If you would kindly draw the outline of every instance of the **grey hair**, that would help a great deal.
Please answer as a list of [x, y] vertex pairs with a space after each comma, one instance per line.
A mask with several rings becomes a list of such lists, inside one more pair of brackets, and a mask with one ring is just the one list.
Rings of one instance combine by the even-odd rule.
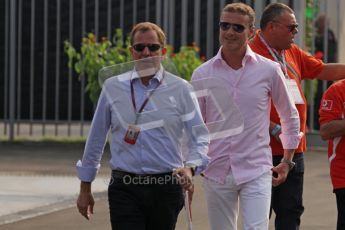
[[261, 29], [265, 29], [267, 25], [270, 21], [273, 21], [283, 14], [284, 12], [288, 12], [289, 13], [294, 14], [294, 11], [288, 6], [282, 3], [272, 3], [268, 5], [267, 5], [264, 10], [260, 21], [260, 27]]

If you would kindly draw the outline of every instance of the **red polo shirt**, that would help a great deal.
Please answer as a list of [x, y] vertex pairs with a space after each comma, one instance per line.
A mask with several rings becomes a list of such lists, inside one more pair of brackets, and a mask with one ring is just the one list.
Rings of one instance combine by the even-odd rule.
[[[307, 109], [307, 102], [303, 93], [301, 85], [301, 80], [308, 79], [314, 79], [322, 70], [324, 66], [323, 62], [315, 58], [304, 51], [297, 46], [293, 44], [291, 48], [285, 50], [285, 59], [288, 64], [294, 69], [298, 76], [297, 78], [288, 68], [288, 75], [290, 79], [294, 79], [297, 83], [301, 94], [305, 103], [296, 105], [300, 118], [300, 131], [304, 133], [306, 129]], [[253, 51], [265, 57], [275, 61], [273, 57], [265, 45], [261, 40], [259, 36], [260, 30], [259, 30], [249, 44]], [[278, 142], [275, 138], [271, 136], [270, 146], [271, 146], [273, 155], [283, 155], [283, 149], [282, 144]], [[272, 122], [280, 124], [280, 120], [277, 112], [273, 104], [272, 105], [270, 119]], [[305, 152], [306, 150], [306, 137], [304, 136], [301, 141], [300, 144], [296, 150], [296, 153]]]
[[[320, 114], [320, 125], [327, 123], [334, 120], [345, 120], [345, 79], [332, 84], [324, 94], [321, 103], [319, 112]], [[341, 136], [333, 139], [329, 140], [328, 149], [328, 154], [330, 166], [330, 173], [333, 186], [334, 189], [341, 188], [345, 188], [345, 136]]]

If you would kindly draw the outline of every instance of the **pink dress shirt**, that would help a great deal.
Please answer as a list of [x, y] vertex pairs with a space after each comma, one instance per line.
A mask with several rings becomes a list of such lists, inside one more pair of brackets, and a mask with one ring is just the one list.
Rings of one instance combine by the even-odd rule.
[[[288, 93], [284, 78], [283, 72], [278, 64], [255, 53], [247, 46], [246, 53], [242, 61], [242, 68], [235, 70], [228, 66], [221, 55], [221, 47], [217, 55], [196, 69], [193, 74], [192, 81], [214, 78], [215, 79], [221, 79], [224, 84], [224, 88], [237, 106], [243, 118], [243, 131], [239, 134], [211, 140], [208, 155], [211, 159], [210, 163], [204, 172], [205, 177], [216, 181], [220, 183], [224, 183], [226, 177], [231, 171], [235, 179], [236, 184], [241, 184], [252, 180], [271, 170], [272, 166], [272, 156], [271, 149], [269, 145], [270, 140], [269, 131], [271, 99], [276, 107], [280, 117], [282, 126], [282, 133], [280, 136], [284, 149], [294, 149], [298, 146], [301, 136], [299, 133], [299, 116], [295, 106]], [[199, 99], [200, 108], [204, 119], [206, 123], [211, 123], [220, 119], [212, 97], [204, 96]]]

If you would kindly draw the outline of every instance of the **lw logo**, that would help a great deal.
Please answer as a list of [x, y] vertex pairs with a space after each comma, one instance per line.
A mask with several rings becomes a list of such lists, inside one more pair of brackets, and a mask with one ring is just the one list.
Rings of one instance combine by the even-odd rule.
[[325, 110], [331, 110], [332, 109], [333, 101], [334, 100], [323, 100], [322, 103], [322, 109]]

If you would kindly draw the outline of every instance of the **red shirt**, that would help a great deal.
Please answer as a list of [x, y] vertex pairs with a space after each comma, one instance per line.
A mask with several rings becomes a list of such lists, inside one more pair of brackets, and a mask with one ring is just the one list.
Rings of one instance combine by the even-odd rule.
[[[324, 65], [322, 61], [315, 58], [304, 51], [294, 44], [291, 45], [293, 46], [285, 51], [285, 59], [288, 64], [293, 68], [299, 77], [297, 77], [288, 69], [288, 75], [290, 79], [294, 79], [297, 83], [299, 89], [304, 101], [304, 104], [296, 104], [296, 107], [299, 113], [300, 119], [300, 131], [304, 133], [306, 129], [307, 109], [307, 102], [303, 93], [301, 85], [301, 80], [306, 79], [314, 79], [323, 69]], [[249, 44], [253, 51], [265, 57], [275, 61], [273, 57], [266, 46], [261, 40], [259, 36], [260, 30], [258, 30], [253, 40]], [[275, 138], [271, 136], [270, 145], [271, 146], [273, 155], [283, 155], [284, 151], [283, 150], [282, 144], [278, 142]], [[277, 112], [273, 104], [272, 104], [270, 116], [270, 120], [275, 123], [280, 124], [280, 120]], [[306, 150], [306, 139], [305, 134], [297, 149], [296, 148], [296, 153], [305, 152]]]
[[[320, 114], [320, 125], [327, 123], [334, 120], [343, 120], [345, 117], [345, 80], [337, 82], [330, 86], [323, 96], [319, 112]], [[341, 188], [345, 188], [345, 136], [341, 136], [333, 139], [329, 140], [328, 149], [328, 154], [330, 166], [330, 171], [332, 183], [334, 189]]]

